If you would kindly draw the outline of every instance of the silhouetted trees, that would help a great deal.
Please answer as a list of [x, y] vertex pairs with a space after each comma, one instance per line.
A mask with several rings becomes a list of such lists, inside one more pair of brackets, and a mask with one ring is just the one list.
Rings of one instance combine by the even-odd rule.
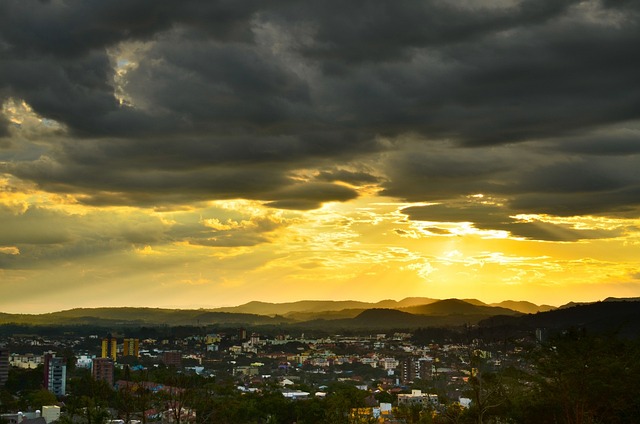
[[640, 352], [638, 341], [618, 338], [611, 335], [589, 335], [582, 331], [572, 331], [552, 340], [535, 354], [534, 361], [536, 372], [533, 391], [530, 403], [525, 405], [521, 422], [581, 424], [602, 423], [614, 424], [635, 422], [640, 416], [640, 366], [638, 359]]

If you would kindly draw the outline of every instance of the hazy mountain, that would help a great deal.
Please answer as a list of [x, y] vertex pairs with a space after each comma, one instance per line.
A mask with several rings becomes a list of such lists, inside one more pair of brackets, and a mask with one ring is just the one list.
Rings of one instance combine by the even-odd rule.
[[[326, 310], [318, 311], [312, 310], [287, 312], [283, 314], [286, 318], [302, 321], [318, 320], [319, 319], [329, 320], [349, 318], [353, 318], [364, 311], [371, 309], [399, 309], [412, 306], [429, 304], [437, 301], [437, 299], [426, 298], [422, 297], [410, 297], [399, 301], [389, 299], [380, 301], [375, 303], [368, 303], [366, 308], [347, 309], [337, 310]], [[337, 307], [340, 305], [330, 305], [329, 306]]]
[[522, 313], [527, 314], [541, 312], [556, 309], [556, 307], [548, 305], [537, 305], [531, 302], [525, 301], [520, 301], [506, 300], [498, 303], [494, 303], [488, 304], [479, 300], [475, 299], [460, 299], [466, 302], [478, 306], [486, 306], [499, 307], [513, 310]]
[[635, 302], [640, 301], [640, 297], [623, 298], [609, 297], [605, 299], [604, 298], [604, 302], [622, 302], [620, 301], [629, 302]]
[[403, 311], [415, 314], [435, 316], [442, 315], [482, 315], [486, 316], [501, 315], [516, 315], [520, 313], [510, 309], [500, 307], [476, 305], [459, 299], [446, 299], [426, 305], [416, 306], [400, 309]]
[[489, 306], [489, 305], [477, 299], [459, 299], [467, 303], [478, 306]]
[[574, 302], [572, 301], [568, 303], [560, 306], [559, 305], [558, 309], [562, 309], [571, 308], [576, 306], [580, 306], [592, 304], [594, 302]]
[[[399, 301], [388, 299], [377, 302], [347, 301], [315, 300], [306, 300], [293, 302], [275, 303], [256, 301], [249, 302], [238, 306], [218, 308], [212, 309], [212, 311], [222, 312], [247, 313], [265, 315], [282, 315], [293, 316], [294, 313], [322, 313], [338, 311], [355, 310], [364, 310], [374, 308], [399, 309], [401, 308], [432, 303], [438, 299], [420, 297], [409, 297]], [[301, 318], [305, 314], [299, 314]], [[312, 314], [306, 316], [311, 318]]]
[[247, 314], [216, 312], [201, 310], [182, 310], [151, 308], [79, 308], [70, 310], [38, 315], [14, 314], [6, 314], [0, 315], [0, 324], [9, 323], [39, 325], [186, 325], [229, 324], [234, 323], [251, 325], [284, 323], [290, 321], [282, 317], [273, 318], [254, 314]]
[[356, 301], [326, 301], [304, 300], [302, 301], [279, 303], [272, 303], [256, 301], [249, 302], [245, 304], [233, 307], [216, 308], [211, 311], [222, 312], [245, 313], [264, 315], [284, 315], [293, 312], [314, 312], [337, 311], [348, 309], [366, 309], [374, 307], [375, 304], [371, 303]]
[[[318, 319], [294, 324], [298, 326], [305, 326], [328, 329], [352, 329], [361, 328], [386, 330], [395, 328], [411, 329], [409, 328], [444, 326], [458, 326], [466, 324], [476, 324], [482, 320], [495, 315], [520, 315], [520, 313], [506, 308], [476, 305], [457, 299], [447, 299], [425, 304], [398, 309], [382, 308], [373, 308], [362, 311], [355, 317], [343, 319]], [[348, 312], [353, 313], [358, 310], [351, 310]]]
[[391, 300], [385, 300], [375, 303], [375, 308], [381, 308], [396, 309], [414, 306], [430, 304], [439, 300], [435, 299], [423, 297], [408, 297], [399, 301]]
[[537, 305], [533, 303], [526, 301], [517, 301], [508, 300], [498, 303], [493, 303], [489, 306], [493, 306], [506, 308], [526, 314], [531, 314], [553, 310], [558, 308], [548, 305]]
[[543, 308], [528, 302], [505, 301], [495, 305], [488, 305], [476, 299], [455, 299], [439, 300], [422, 297], [410, 297], [397, 301], [389, 299], [374, 303], [355, 301], [304, 301], [281, 303], [272, 303], [256, 301], [233, 307], [195, 310], [121, 307], [117, 308], [79, 308], [52, 313], [36, 315], [14, 314], [0, 314], [0, 324], [7, 323], [38, 325], [91, 325], [106, 326], [129, 325], [198, 325], [221, 324], [270, 325], [298, 322], [302, 324], [318, 323], [351, 326], [382, 326], [397, 325], [403, 327], [446, 325], [456, 325], [466, 323], [474, 323], [491, 316], [500, 315], [518, 315], [524, 312], [537, 312]]

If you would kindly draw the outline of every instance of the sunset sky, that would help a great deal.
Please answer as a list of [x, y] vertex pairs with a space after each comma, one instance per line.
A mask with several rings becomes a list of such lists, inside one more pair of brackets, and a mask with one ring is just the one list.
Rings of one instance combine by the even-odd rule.
[[320, 1], [256, 0], [3, 0], [0, 9], [0, 312], [40, 313], [77, 307], [128, 306], [199, 308], [236, 305], [253, 300], [280, 302], [307, 299], [398, 300], [408, 296], [476, 298], [490, 303], [508, 299], [556, 304], [640, 295], [640, 1], [507, 0], [324, 0]]

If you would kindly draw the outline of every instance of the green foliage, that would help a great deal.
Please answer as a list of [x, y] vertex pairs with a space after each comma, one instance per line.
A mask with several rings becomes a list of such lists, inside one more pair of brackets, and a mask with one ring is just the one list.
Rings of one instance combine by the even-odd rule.
[[27, 398], [31, 409], [37, 409], [41, 410], [42, 406], [49, 405], [53, 405], [57, 404], [57, 399], [55, 395], [45, 389], [40, 389], [28, 393]]
[[429, 424], [433, 423], [432, 409], [428, 408], [423, 408], [421, 404], [412, 404], [406, 405], [406, 404], [398, 407], [395, 414], [396, 418], [402, 419], [408, 424]]
[[20, 392], [38, 390], [42, 388], [43, 382], [44, 370], [42, 365], [41, 365], [34, 369], [22, 369], [14, 367], [10, 367], [8, 378], [5, 384], [5, 388], [12, 394], [16, 394]]
[[0, 392], [0, 413], [7, 413], [16, 410], [20, 409], [18, 405], [18, 401], [7, 389], [2, 389]]
[[554, 340], [539, 351], [535, 359], [535, 364], [539, 375], [532, 398], [532, 402], [523, 409], [522, 422], [579, 424], [577, 423], [605, 423], [612, 424], [633, 422], [640, 414], [640, 379], [640, 365], [637, 360], [640, 350], [637, 341], [621, 339], [611, 336], [590, 336], [581, 331], [573, 331]]

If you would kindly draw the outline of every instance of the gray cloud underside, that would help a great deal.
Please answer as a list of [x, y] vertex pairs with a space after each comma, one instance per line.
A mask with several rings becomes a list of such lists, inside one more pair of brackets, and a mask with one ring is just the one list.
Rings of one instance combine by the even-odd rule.
[[[154, 206], [198, 200], [241, 197], [263, 200], [278, 208], [311, 209], [326, 201], [354, 199], [357, 192], [338, 183], [382, 185], [385, 194], [415, 201], [436, 200], [454, 205], [459, 197], [479, 192], [506, 198], [500, 217], [516, 213], [638, 215], [639, 170], [640, 66], [640, 9], [636, 2], [532, 0], [492, 2], [403, 1], [303, 2], [277, 1], [57, 1], [13, 0], [0, 4], [0, 99], [24, 99], [37, 114], [65, 125], [66, 136], [39, 140], [47, 154], [32, 160], [17, 160], [22, 144], [0, 142], [0, 170], [37, 183], [47, 190], [82, 194], [85, 203]], [[502, 219], [490, 223], [527, 238], [541, 233], [540, 227]], [[134, 65], [122, 76], [116, 76], [116, 52], [129, 50]], [[292, 176], [298, 169], [317, 168], [316, 180], [303, 184]], [[340, 168], [346, 164], [376, 160], [377, 172]], [[10, 140], [19, 130], [0, 119], [0, 135]], [[572, 240], [596, 235], [539, 235], [544, 239]], [[477, 226], [488, 227], [487, 220], [473, 212]], [[117, 101], [120, 90], [127, 95], [124, 102]]]
[[[170, 224], [158, 218], [142, 213], [128, 213], [119, 219], [107, 211], [92, 212], [84, 215], [76, 215], [34, 207], [19, 213], [0, 207], [0, 220], [2, 227], [0, 234], [0, 247], [10, 247], [18, 250], [14, 252], [0, 250], [0, 269], [45, 269], [55, 264], [101, 257], [122, 252], [132, 260], [136, 259], [131, 254], [133, 247], [142, 248], [147, 245], [162, 246], [185, 241], [193, 245], [216, 247], [254, 246], [270, 241], [270, 233], [288, 225], [286, 221], [270, 219], [266, 217], [253, 218], [249, 224], [241, 224], [246, 217], [213, 208], [199, 210], [193, 213], [177, 212]], [[226, 223], [229, 219], [234, 225], [218, 228], [207, 226], [205, 220], [210, 218], [221, 219]]]
[[411, 220], [441, 222], [472, 222], [478, 229], [487, 230], [500, 230], [507, 231], [517, 237], [536, 240], [568, 242], [572, 242], [587, 239], [612, 238], [624, 235], [624, 229], [602, 230], [578, 229], [568, 225], [561, 225], [538, 221], [528, 222], [518, 220], [509, 216], [509, 210], [494, 205], [468, 204], [447, 205], [441, 204], [426, 206], [419, 206], [404, 208], [403, 211]]

